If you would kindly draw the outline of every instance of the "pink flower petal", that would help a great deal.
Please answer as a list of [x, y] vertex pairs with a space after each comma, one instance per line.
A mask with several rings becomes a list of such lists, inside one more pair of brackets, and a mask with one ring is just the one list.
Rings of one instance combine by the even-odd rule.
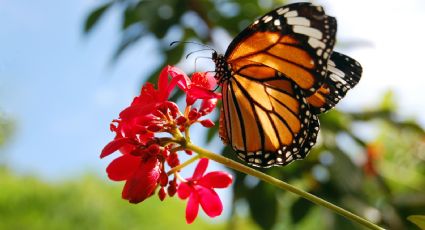
[[189, 198], [186, 209], [186, 220], [188, 224], [192, 223], [196, 218], [198, 214], [199, 208], [199, 199], [197, 194], [196, 193], [192, 193]]
[[214, 109], [217, 103], [218, 99], [217, 98], [214, 98], [210, 99], [206, 99], [202, 100], [202, 102], [199, 111], [202, 115], [206, 115], [212, 112]]
[[132, 139], [128, 138], [117, 138], [106, 145], [103, 149], [101, 153], [100, 158], [106, 157], [107, 156], [118, 150], [126, 144], [133, 142], [132, 141]]
[[220, 199], [218, 195], [213, 189], [204, 187], [199, 185], [194, 186], [194, 187], [197, 193], [198, 193], [199, 201], [203, 210], [209, 217], [213, 217], [218, 216], [222, 213], [223, 207]]
[[193, 176], [191, 180], [195, 180], [193, 181], [200, 179], [202, 177], [206, 170], [207, 169], [209, 160], [206, 158], [201, 158], [197, 165], [193, 174]]
[[171, 66], [168, 65], [162, 69], [159, 76], [158, 83], [158, 91], [162, 92], [166, 92], [168, 89], [168, 81], [169, 81], [168, 77]]
[[[171, 65], [168, 71], [172, 78], [169, 88], [171, 87], [174, 88], [175, 84], [177, 84], [183, 91], [187, 91], [191, 86], [191, 81], [190, 79], [183, 71], [176, 67], [172, 66]], [[170, 92], [172, 89], [169, 89]]]
[[199, 99], [207, 99], [216, 98], [218, 97], [217, 94], [208, 89], [196, 85], [192, 85], [192, 86], [190, 89], [190, 94]]
[[217, 83], [217, 80], [215, 78], [215, 74], [208, 72], [209, 73], [205, 73], [205, 77], [207, 80], [210, 87], [209, 89], [212, 90], [216, 87]]
[[192, 192], [192, 187], [191, 187], [185, 183], [183, 182], [178, 185], [178, 189], [177, 192], [180, 199], [187, 199], [185, 198], [189, 197]]
[[155, 157], [150, 157], [146, 162], [141, 162], [139, 166], [127, 181], [122, 192], [122, 198], [128, 200], [132, 203], [137, 203], [141, 202], [151, 195], [152, 195], [158, 183], [158, 181], [161, 171], [160, 164], [159, 160]]
[[119, 115], [120, 118], [125, 119], [131, 119], [139, 116], [143, 116], [148, 114], [152, 112], [158, 104], [158, 102], [155, 102], [154, 100], [154, 102], [138, 104], [132, 105], [123, 110]]
[[140, 164], [141, 158], [130, 155], [123, 155], [113, 160], [108, 166], [106, 170], [108, 177], [112, 180], [116, 181], [120, 181], [128, 179], [137, 169], [139, 164]]
[[205, 175], [199, 180], [199, 184], [210, 188], [225, 188], [232, 184], [232, 176], [228, 173], [220, 171], [213, 171], [215, 172], [210, 172]]

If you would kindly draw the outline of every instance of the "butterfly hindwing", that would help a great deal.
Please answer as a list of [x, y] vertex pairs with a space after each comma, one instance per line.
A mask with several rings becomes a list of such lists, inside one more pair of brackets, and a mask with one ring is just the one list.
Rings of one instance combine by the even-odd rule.
[[333, 52], [330, 59], [328, 61], [328, 67], [327, 76], [323, 85], [316, 92], [316, 93], [308, 97], [308, 101], [312, 108], [312, 111], [317, 114], [325, 112], [332, 108], [346, 95], [347, 91], [354, 87], [359, 81], [362, 73], [362, 68], [358, 62], [351, 58], [343, 54], [337, 52]]
[[[310, 132], [314, 123], [312, 117], [316, 116], [311, 112], [301, 89], [288, 79], [282, 79], [274, 69], [260, 65], [252, 65], [244, 68], [242, 75], [235, 75], [222, 85], [223, 103], [223, 112], [220, 121], [220, 131], [222, 139], [227, 142], [237, 151], [238, 157], [252, 165], [263, 167], [269, 167], [273, 165], [285, 165], [294, 160], [304, 158], [308, 152], [303, 150], [309, 149], [313, 146], [318, 130]], [[253, 80], [249, 77], [251, 73], [263, 74], [261, 80]]]

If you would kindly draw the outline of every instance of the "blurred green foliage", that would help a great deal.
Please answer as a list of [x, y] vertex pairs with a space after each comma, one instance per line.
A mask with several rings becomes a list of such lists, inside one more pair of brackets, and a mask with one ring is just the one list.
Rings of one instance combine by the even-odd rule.
[[414, 223], [419, 227], [422, 229], [425, 229], [425, 216], [423, 215], [413, 215], [408, 217], [408, 220]]
[[[306, 160], [296, 162], [285, 167], [261, 170], [278, 178], [288, 182], [369, 219], [382, 226], [392, 229], [417, 229], [406, 218], [411, 215], [425, 213], [425, 180], [425, 137], [424, 130], [414, 120], [404, 121], [397, 116], [397, 107], [392, 94], [388, 93], [384, 97], [380, 105], [363, 111], [346, 112], [335, 110], [320, 116], [321, 130], [318, 142]], [[175, 64], [184, 57], [185, 45], [169, 47], [169, 42], [175, 40], [186, 41], [195, 40], [205, 44], [223, 45], [213, 39], [216, 29], [224, 29], [230, 36], [234, 36], [259, 16], [275, 7], [283, 5], [282, 1], [264, 0], [254, 1], [232, 0], [166, 0], [162, 1], [112, 0], [104, 3], [88, 15], [84, 30], [89, 33], [109, 9], [120, 10], [122, 17], [121, 33], [122, 39], [117, 48], [114, 59], [144, 37], [153, 36], [158, 40], [160, 54], [164, 57], [161, 63], [148, 79], [153, 80], [158, 74], [159, 69], [166, 64]], [[246, 207], [253, 220], [263, 229], [362, 229], [347, 220], [311, 203], [258, 181], [254, 178], [235, 172], [232, 215], [227, 228], [235, 230]], [[235, 158], [233, 151], [226, 146], [222, 153], [230, 158]], [[208, 131], [207, 140], [211, 141], [217, 134], [217, 128]]]
[[185, 221], [185, 203], [177, 199], [167, 199], [162, 202], [157, 198], [152, 198], [138, 205], [132, 205], [119, 198], [122, 188], [119, 184], [112, 186], [94, 176], [83, 176], [72, 181], [49, 183], [31, 176], [17, 176], [2, 166], [0, 170], [0, 229], [26, 229], [31, 230], [44, 229], [59, 229], [63, 230], [71, 229], [145, 229], [224, 229], [224, 224], [219, 222], [214, 224], [208, 223], [199, 217], [193, 224], [187, 225]]

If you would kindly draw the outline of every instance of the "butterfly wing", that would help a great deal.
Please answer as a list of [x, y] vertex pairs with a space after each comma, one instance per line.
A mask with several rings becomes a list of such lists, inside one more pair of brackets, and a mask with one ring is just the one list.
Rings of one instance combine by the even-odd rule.
[[[336, 20], [332, 17], [325, 15], [322, 8], [308, 3], [296, 3], [279, 8], [266, 14], [240, 33], [232, 42], [227, 50], [223, 60], [217, 60], [218, 70], [222, 77], [223, 105], [220, 121], [220, 135], [223, 141], [231, 145], [241, 159], [255, 166], [266, 167], [274, 165], [286, 165], [294, 160], [304, 158], [315, 143], [319, 129], [319, 122], [316, 114], [326, 111], [331, 108], [345, 95], [347, 90], [355, 86], [360, 79], [361, 69], [359, 63], [344, 55], [332, 51], [335, 42]], [[224, 71], [227, 65], [228, 72]]]
[[294, 160], [304, 158], [315, 143], [319, 129], [319, 122], [316, 116], [312, 111], [306, 97], [312, 95], [323, 83], [326, 77], [328, 59], [334, 45], [336, 29], [336, 22], [334, 18], [325, 15], [321, 7], [314, 6], [309, 3], [296, 3], [276, 9], [263, 16], [239, 34], [230, 45], [224, 57], [231, 71], [231, 76], [222, 84], [223, 106], [220, 129], [220, 136], [236, 150], [239, 157], [250, 164], [262, 167], [266, 167], [274, 165], [286, 165]]
[[336, 20], [332, 17], [325, 15], [323, 9], [319, 6], [314, 6], [309, 3], [295, 3], [274, 10], [268, 13], [256, 21], [237, 36], [232, 42], [226, 52], [225, 57], [227, 62], [235, 72], [249, 61], [256, 63], [260, 63], [276, 70], [285, 77], [291, 79], [303, 90], [305, 95], [310, 95], [316, 91], [323, 83], [326, 76], [327, 62], [335, 42], [336, 24]]
[[361, 77], [362, 72], [362, 68], [360, 65], [360, 63], [349, 57], [343, 54], [334, 51], [328, 61], [327, 76], [325, 79], [324, 83], [314, 94], [307, 98], [308, 103], [311, 105], [313, 112], [317, 114], [325, 112], [332, 108], [346, 95], [347, 91], [353, 88], [359, 81]]

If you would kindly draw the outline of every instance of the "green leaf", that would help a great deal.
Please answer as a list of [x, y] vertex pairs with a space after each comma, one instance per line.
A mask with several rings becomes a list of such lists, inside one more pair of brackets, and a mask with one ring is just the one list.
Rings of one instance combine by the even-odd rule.
[[113, 3], [111, 2], [109, 2], [105, 4], [92, 11], [88, 16], [85, 22], [84, 28], [84, 32], [86, 33], [90, 32], [99, 20], [101, 17], [106, 11]]
[[255, 222], [263, 228], [261, 229], [272, 229], [276, 222], [277, 216], [278, 203], [277, 199], [277, 195], [274, 188], [271, 185], [259, 182], [247, 195], [251, 215]]
[[425, 215], [412, 215], [407, 218], [410, 222], [411, 222], [415, 224], [421, 229], [425, 229]]

